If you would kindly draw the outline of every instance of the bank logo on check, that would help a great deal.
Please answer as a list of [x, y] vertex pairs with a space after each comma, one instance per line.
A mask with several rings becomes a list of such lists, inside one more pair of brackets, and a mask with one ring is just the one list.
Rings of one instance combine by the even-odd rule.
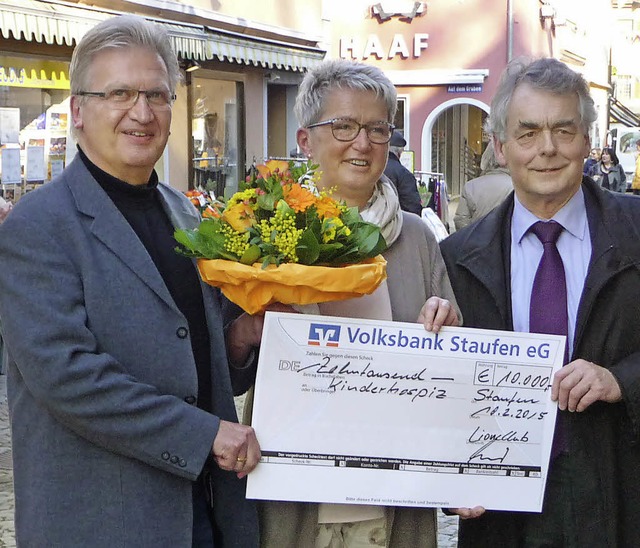
[[329, 324], [311, 323], [309, 330], [308, 344], [314, 346], [337, 347], [339, 346], [340, 331], [341, 327], [338, 325]]

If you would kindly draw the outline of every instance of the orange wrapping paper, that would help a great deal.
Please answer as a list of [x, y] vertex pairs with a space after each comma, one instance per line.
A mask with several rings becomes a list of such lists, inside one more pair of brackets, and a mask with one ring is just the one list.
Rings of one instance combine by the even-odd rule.
[[278, 266], [270, 265], [264, 270], [260, 262], [250, 266], [227, 260], [198, 259], [198, 267], [202, 278], [206, 283], [220, 288], [225, 296], [250, 314], [261, 312], [270, 304], [278, 302], [285, 304], [307, 304], [348, 299], [372, 293], [386, 277], [386, 260], [380, 255], [361, 263], [338, 267], [309, 266], [292, 263], [282, 264]]

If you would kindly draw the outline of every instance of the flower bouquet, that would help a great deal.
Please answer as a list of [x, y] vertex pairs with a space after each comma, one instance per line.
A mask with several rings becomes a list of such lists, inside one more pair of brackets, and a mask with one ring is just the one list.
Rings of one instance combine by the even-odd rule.
[[386, 261], [379, 255], [387, 246], [377, 226], [362, 220], [357, 209], [331, 198], [331, 191], [318, 191], [316, 166], [271, 160], [265, 165], [260, 165], [223, 207], [212, 206], [209, 218], [204, 218], [197, 228], [189, 230], [178, 229], [175, 233], [179, 253], [199, 259], [198, 268], [204, 281], [220, 288], [227, 297], [251, 314], [262, 311], [270, 304], [276, 302], [300, 305], [346, 299], [372, 293], [386, 277]]

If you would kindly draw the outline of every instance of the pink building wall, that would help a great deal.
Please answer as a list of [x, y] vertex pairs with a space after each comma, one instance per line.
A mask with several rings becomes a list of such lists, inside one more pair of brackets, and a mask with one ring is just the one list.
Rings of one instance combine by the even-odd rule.
[[[423, 147], [429, 130], [424, 126], [430, 114], [453, 102], [473, 104], [487, 110], [501, 74], [509, 55], [509, 5], [513, 4], [511, 57], [522, 55], [554, 55], [554, 36], [540, 21], [540, 0], [471, 0], [453, 1], [435, 0], [426, 3], [425, 13], [418, 15], [411, 20], [395, 16], [385, 22], [372, 13], [371, 3], [360, 0], [350, 0], [357, 8], [345, 9], [341, 2], [331, 1], [332, 9], [327, 11], [330, 22], [330, 45], [329, 56], [348, 58], [376, 65], [388, 72], [399, 93], [410, 96], [409, 145], [416, 153], [416, 169], [423, 169]], [[464, 86], [464, 72], [469, 71], [486, 71], [486, 76], [480, 79], [481, 91], [451, 92], [448, 88], [456, 77], [460, 79], [460, 86]], [[382, 7], [399, 5], [403, 3], [381, 1]]]

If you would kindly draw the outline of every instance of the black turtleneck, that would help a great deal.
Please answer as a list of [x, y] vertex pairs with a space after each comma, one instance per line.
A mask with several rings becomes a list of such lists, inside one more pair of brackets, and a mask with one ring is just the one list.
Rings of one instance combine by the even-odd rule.
[[111, 199], [132, 228], [146, 249], [164, 281], [174, 301], [187, 320], [190, 332], [192, 349], [197, 369], [198, 385], [198, 407], [211, 412], [211, 373], [210, 342], [201, 288], [198, 275], [191, 259], [181, 256], [175, 252], [176, 242], [173, 236], [174, 228], [163, 206], [158, 188], [158, 177], [154, 170], [148, 183], [144, 185], [132, 185], [114, 177], [99, 168], [79, 149], [79, 154], [86, 167]]

